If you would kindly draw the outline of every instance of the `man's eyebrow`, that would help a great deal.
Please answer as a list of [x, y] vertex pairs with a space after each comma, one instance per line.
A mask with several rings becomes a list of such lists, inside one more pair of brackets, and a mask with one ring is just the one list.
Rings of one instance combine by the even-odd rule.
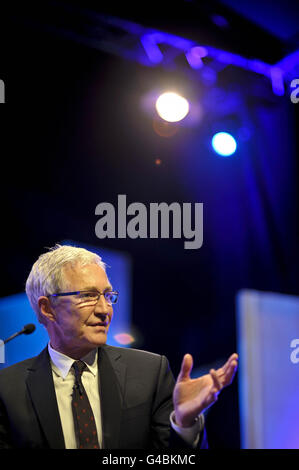
[[[87, 286], [85, 287], [83, 287], [85, 288], [80, 290], [89, 291], [99, 291], [99, 289], [95, 286]], [[104, 288], [103, 292], [108, 291], [106, 290], [111, 290], [112, 292], [112, 287], [113, 286], [109, 285], [108, 286]]]

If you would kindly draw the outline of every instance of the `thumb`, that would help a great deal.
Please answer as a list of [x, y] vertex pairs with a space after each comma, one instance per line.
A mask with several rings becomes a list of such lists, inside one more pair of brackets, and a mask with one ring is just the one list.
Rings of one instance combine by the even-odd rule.
[[182, 381], [190, 378], [190, 374], [192, 370], [193, 364], [193, 359], [191, 355], [189, 354], [185, 354], [183, 359], [180, 372], [178, 377], [178, 381]]

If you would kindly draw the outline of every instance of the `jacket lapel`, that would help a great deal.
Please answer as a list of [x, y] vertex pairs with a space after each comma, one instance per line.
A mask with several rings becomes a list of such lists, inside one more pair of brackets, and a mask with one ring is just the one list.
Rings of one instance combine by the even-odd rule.
[[32, 365], [28, 370], [27, 385], [30, 396], [37, 416], [47, 440], [50, 448], [59, 449], [65, 448], [63, 435], [58, 408], [53, 380], [49, 357], [47, 348], [45, 348], [35, 360]]
[[98, 360], [100, 383], [99, 389], [101, 402], [103, 438], [103, 448], [110, 449], [118, 448], [120, 427], [122, 410], [125, 378], [126, 366], [120, 361], [121, 355], [119, 351], [109, 346], [104, 345], [99, 349]]
[[[99, 376], [99, 390], [101, 402], [103, 437], [103, 448], [110, 449], [118, 448], [125, 382], [126, 365], [121, 360], [121, 356], [120, 351], [104, 344], [99, 350], [98, 358]], [[53, 380], [48, 350], [46, 347], [35, 360], [32, 365], [28, 370], [28, 376], [26, 381], [28, 390], [37, 416], [50, 448], [57, 449], [64, 449], [65, 447]]]

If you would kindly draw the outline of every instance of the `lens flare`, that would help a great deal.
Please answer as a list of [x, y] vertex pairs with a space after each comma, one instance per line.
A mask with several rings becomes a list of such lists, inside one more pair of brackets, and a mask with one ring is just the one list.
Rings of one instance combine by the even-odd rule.
[[134, 342], [135, 340], [135, 339], [131, 334], [124, 332], [122, 333], [121, 333], [114, 335], [114, 339], [120, 344], [124, 345], [128, 345]]

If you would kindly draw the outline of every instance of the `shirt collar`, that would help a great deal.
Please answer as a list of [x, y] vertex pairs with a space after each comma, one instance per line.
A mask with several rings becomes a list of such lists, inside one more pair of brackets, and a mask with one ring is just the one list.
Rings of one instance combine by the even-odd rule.
[[[48, 345], [48, 349], [51, 360], [52, 366], [52, 370], [62, 377], [64, 379], [66, 378], [72, 366], [74, 359], [68, 356], [53, 349], [49, 341]], [[96, 348], [80, 359], [86, 364], [88, 370], [95, 376], [97, 375], [97, 369], [98, 371], [97, 362], [98, 352], [97, 348]]]

